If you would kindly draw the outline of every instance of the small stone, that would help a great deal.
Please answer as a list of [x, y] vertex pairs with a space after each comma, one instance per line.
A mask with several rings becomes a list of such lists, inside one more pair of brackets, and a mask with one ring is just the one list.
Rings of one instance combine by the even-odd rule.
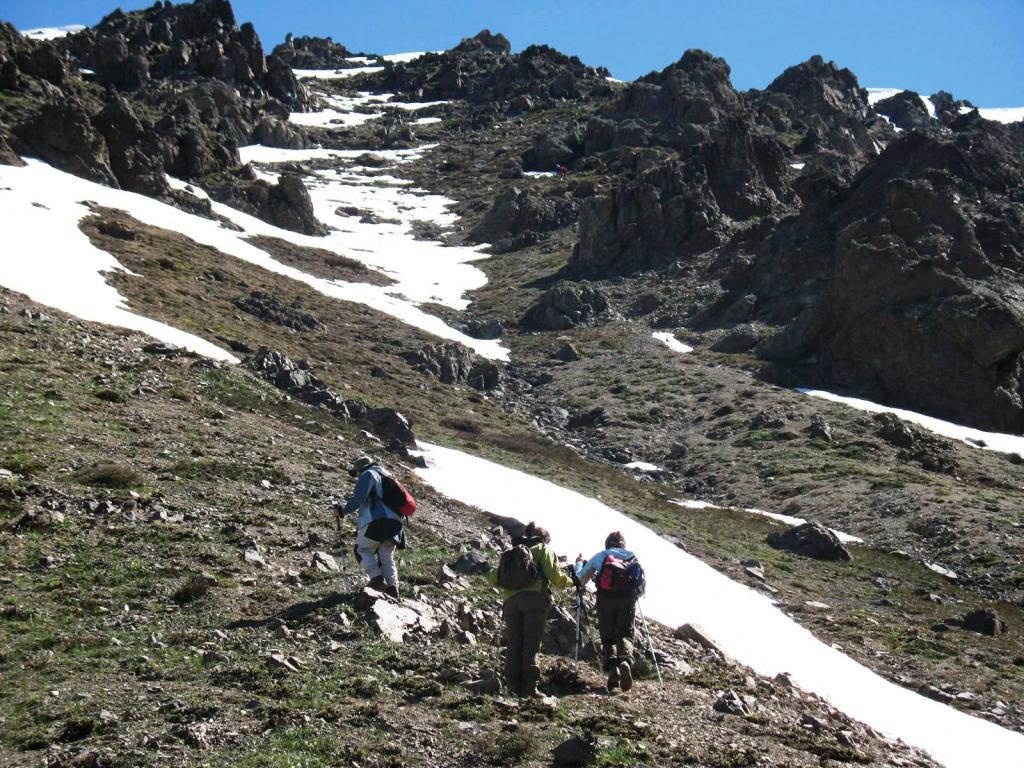
[[335, 558], [331, 555], [322, 551], [316, 551], [309, 566], [322, 572], [329, 573], [337, 573], [341, 571]]

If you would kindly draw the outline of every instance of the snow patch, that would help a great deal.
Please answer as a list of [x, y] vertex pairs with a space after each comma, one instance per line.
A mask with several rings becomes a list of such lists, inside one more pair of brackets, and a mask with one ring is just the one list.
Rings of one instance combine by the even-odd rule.
[[1006, 108], [979, 108], [978, 110], [982, 117], [986, 119], [1007, 124], [1018, 122], [1024, 120], [1024, 107], [1008, 107]]
[[237, 363], [238, 359], [223, 349], [197, 336], [130, 311], [124, 297], [106, 281], [105, 272], [128, 271], [111, 255], [94, 246], [78, 224], [92, 212], [82, 200], [92, 200], [106, 206], [124, 208], [130, 193], [113, 190], [56, 170], [37, 160], [28, 159], [25, 167], [0, 165], [0, 218], [3, 224], [4, 238], [0, 250], [0, 284], [11, 290], [25, 294], [35, 301], [60, 310], [84, 320], [140, 331], [158, 340], [218, 360]]
[[432, 51], [411, 52], [388, 54], [381, 57], [386, 61], [393, 63], [407, 63], [426, 55], [429, 53], [440, 54], [446, 52], [442, 50], [443, 51]]
[[51, 40], [62, 38], [68, 35], [77, 33], [87, 28], [83, 25], [77, 24], [72, 24], [59, 27], [47, 27], [30, 29], [21, 31], [22, 36], [30, 39], [42, 41]]
[[648, 473], [659, 473], [664, 471], [663, 468], [653, 464], [641, 461], [635, 461], [625, 464], [624, 467], [626, 468]]
[[327, 80], [346, 79], [360, 75], [373, 73], [383, 71], [384, 67], [380, 66], [351, 67], [353, 68], [328, 70], [314, 69], [292, 69], [293, 73], [297, 79], [316, 79]]
[[660, 341], [673, 351], [683, 354], [693, 352], [694, 348], [681, 342], [671, 332], [655, 332], [651, 334], [656, 340]]
[[936, 434], [953, 439], [978, 448], [983, 448], [1003, 453], [1019, 453], [1024, 455], [1024, 437], [1010, 434], [987, 432], [903, 409], [890, 407], [857, 398], [839, 395], [819, 390], [798, 388], [798, 392], [848, 406], [858, 410], [874, 413], [891, 413], [905, 421], [916, 424]]
[[643, 610], [653, 619], [673, 628], [687, 622], [702, 624], [723, 651], [766, 677], [788, 671], [796, 685], [819, 695], [844, 712], [878, 730], [927, 751], [949, 768], [974, 768], [979, 765], [1019, 765], [1024, 749], [1024, 737], [893, 684], [826, 644], [778, 610], [764, 596], [732, 580], [635, 521], [598, 501], [549, 482], [455, 450], [420, 442], [428, 466], [415, 472], [441, 493], [492, 513], [526, 522], [524, 514], [550, 531], [555, 552], [570, 558], [581, 552], [599, 551], [607, 531], [621, 530], [644, 564], [648, 580]]
[[[670, 503], [687, 508], [696, 510], [709, 509], [720, 509], [732, 512], [742, 512], [753, 515], [764, 517], [792, 526], [802, 525], [807, 522], [805, 519], [755, 508], [745, 508], [727, 507], [700, 500], [676, 499], [669, 499]], [[863, 539], [832, 528], [828, 529], [843, 543], [863, 544]]]

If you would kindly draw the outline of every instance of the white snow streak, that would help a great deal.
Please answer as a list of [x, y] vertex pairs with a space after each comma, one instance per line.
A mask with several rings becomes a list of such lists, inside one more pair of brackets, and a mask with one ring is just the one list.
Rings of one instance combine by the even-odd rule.
[[651, 334], [656, 340], [660, 341], [673, 351], [684, 354], [692, 352], [694, 348], [681, 342], [671, 332], [655, 332]]
[[321, 79], [325, 80], [346, 79], [360, 75], [373, 73], [383, 71], [384, 67], [380, 66], [359, 66], [350, 68], [333, 70], [309, 69], [293, 69], [293, 74], [300, 79]]
[[[806, 519], [772, 512], [756, 508], [747, 508], [723, 507], [709, 502], [698, 500], [670, 499], [669, 502], [686, 508], [699, 510], [712, 508], [733, 512], [739, 511], [758, 516], [765, 517], [792, 526], [802, 525], [807, 522]], [[843, 543], [854, 543], [859, 544], [863, 543], [863, 539], [832, 528], [828, 529]]]
[[127, 271], [113, 256], [95, 247], [79, 228], [80, 221], [92, 213], [82, 200], [91, 200], [114, 207], [128, 195], [60, 172], [39, 161], [29, 159], [26, 168], [0, 165], [0, 220], [3, 224], [4, 237], [0, 249], [0, 283], [9, 289], [23, 293], [35, 301], [68, 313], [85, 320], [141, 331], [159, 340], [217, 360], [239, 362], [234, 356], [202, 338], [132, 312], [116, 289], [105, 281], [104, 272]]
[[77, 24], [65, 25], [67, 26], [37, 28], [21, 31], [22, 36], [31, 39], [42, 41], [57, 39], [82, 31], [86, 28], [84, 25]]
[[599, 550], [608, 531], [622, 530], [630, 547], [643, 560], [649, 583], [643, 609], [652, 618], [672, 628], [686, 622], [701, 623], [725, 652], [765, 676], [788, 672], [801, 688], [817, 693], [844, 712], [874, 728], [927, 751], [949, 768], [975, 768], [979, 765], [1024, 767], [1024, 736], [926, 698], [887, 681], [815, 637], [779, 611], [765, 597], [733, 581], [635, 521], [597, 501], [535, 477], [451, 449], [420, 443], [429, 466], [416, 472], [441, 493], [494, 514], [525, 521], [534, 520], [551, 532], [554, 550], [568, 557]]
[[659, 473], [665, 471], [661, 467], [647, 462], [639, 461], [635, 461], [623, 465], [627, 469], [631, 469], [647, 473]]
[[843, 396], [823, 391], [804, 388], [797, 388], [798, 392], [845, 405], [868, 413], [891, 413], [903, 420], [920, 426], [939, 435], [963, 442], [969, 445], [1004, 453], [1019, 453], [1024, 455], [1024, 437], [1010, 434], [987, 432], [906, 410], [882, 405], [858, 398]]

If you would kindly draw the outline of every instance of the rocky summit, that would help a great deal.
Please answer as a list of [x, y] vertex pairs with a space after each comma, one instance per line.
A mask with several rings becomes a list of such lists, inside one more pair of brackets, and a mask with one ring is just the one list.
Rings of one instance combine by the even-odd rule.
[[[723, 57], [697, 49], [632, 82], [615, 81], [601, 64], [484, 29], [442, 52], [352, 52], [343, 29], [264, 42], [226, 0], [199, 0], [110, 13], [95, 26], [40, 40], [0, 23], [0, 704], [0, 764], [16, 766], [801, 766], [1015, 766], [1024, 732], [1024, 124], [991, 121], [959, 94], [869, 93], [854, 72], [820, 55], [792, 64], [762, 89], [736, 90]], [[484, 579], [530, 520], [551, 528], [561, 567], [599, 551], [610, 530], [622, 530], [649, 572], [628, 693], [608, 694], [593, 590], [555, 592], [540, 652], [540, 697], [520, 698], [502, 682], [503, 599]], [[398, 554], [398, 589], [369, 581], [353, 555], [354, 521], [334, 517], [355, 487], [348, 469], [370, 455], [416, 498]]]

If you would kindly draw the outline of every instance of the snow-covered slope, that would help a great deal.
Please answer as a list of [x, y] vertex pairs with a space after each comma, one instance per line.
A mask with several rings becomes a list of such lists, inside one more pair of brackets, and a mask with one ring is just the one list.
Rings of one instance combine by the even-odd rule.
[[[418, 308], [420, 303], [434, 302], [460, 309], [465, 307], [464, 293], [484, 284], [485, 276], [468, 262], [486, 258], [473, 249], [443, 247], [440, 243], [414, 240], [408, 222], [416, 218], [444, 222], [449, 214], [444, 197], [415, 194], [393, 186], [369, 186], [352, 182], [358, 172], [324, 171], [321, 185], [311, 190], [318, 217], [340, 228], [324, 238], [303, 235], [278, 228], [216, 202], [213, 210], [242, 228], [236, 232], [212, 220], [196, 216], [150, 198], [96, 184], [62, 172], [35, 160], [25, 167], [0, 166], [0, 193], [4, 200], [0, 214], [7, 236], [0, 248], [0, 284], [26, 294], [40, 302], [86, 319], [145, 331], [155, 337], [218, 359], [233, 360], [233, 356], [198, 338], [124, 310], [123, 299], [101, 279], [101, 271], [120, 268], [115, 259], [93, 247], [77, 226], [89, 210], [79, 202], [87, 199], [102, 206], [124, 210], [146, 224], [186, 234], [190, 238], [265, 269], [298, 280], [328, 296], [367, 305], [436, 336], [461, 342], [486, 358], [507, 359], [507, 352], [498, 342], [473, 339], [447, 326], [441, 319]], [[255, 235], [272, 236], [309, 247], [329, 249], [384, 271], [397, 281], [395, 285], [385, 286], [325, 280], [281, 263], [245, 239]], [[365, 205], [402, 222], [398, 224], [361, 225], [356, 218], [338, 216], [334, 210], [345, 205]]]
[[608, 532], [621, 529], [630, 547], [642, 558], [648, 579], [647, 595], [641, 605], [648, 616], [673, 628], [687, 622], [701, 624], [725, 652], [762, 674], [771, 676], [786, 671], [802, 689], [817, 693], [839, 709], [882, 732], [924, 749], [949, 768], [975, 768], [979, 766], [1024, 767], [1024, 736], [971, 716], [890, 683], [817, 638], [775, 608], [765, 597], [728, 578], [631, 519], [596, 500], [559, 487], [545, 480], [454, 450], [420, 442], [428, 467], [417, 471], [422, 478], [443, 494], [495, 514], [524, 521], [533, 520], [550, 530], [554, 549], [569, 558], [599, 551]]
[[106, 281], [102, 273], [124, 269], [114, 257], [92, 245], [89, 239], [79, 228], [79, 222], [91, 212], [82, 200], [91, 200], [127, 208], [136, 197], [141, 202], [149, 199], [110, 189], [58, 171], [38, 161], [30, 160], [27, 168], [0, 165], [0, 214], [4, 235], [0, 248], [0, 285], [25, 294], [34, 300], [87, 320], [142, 331], [160, 340], [215, 359], [237, 363], [237, 358], [206, 340], [133, 312], [127, 308], [124, 298]]

